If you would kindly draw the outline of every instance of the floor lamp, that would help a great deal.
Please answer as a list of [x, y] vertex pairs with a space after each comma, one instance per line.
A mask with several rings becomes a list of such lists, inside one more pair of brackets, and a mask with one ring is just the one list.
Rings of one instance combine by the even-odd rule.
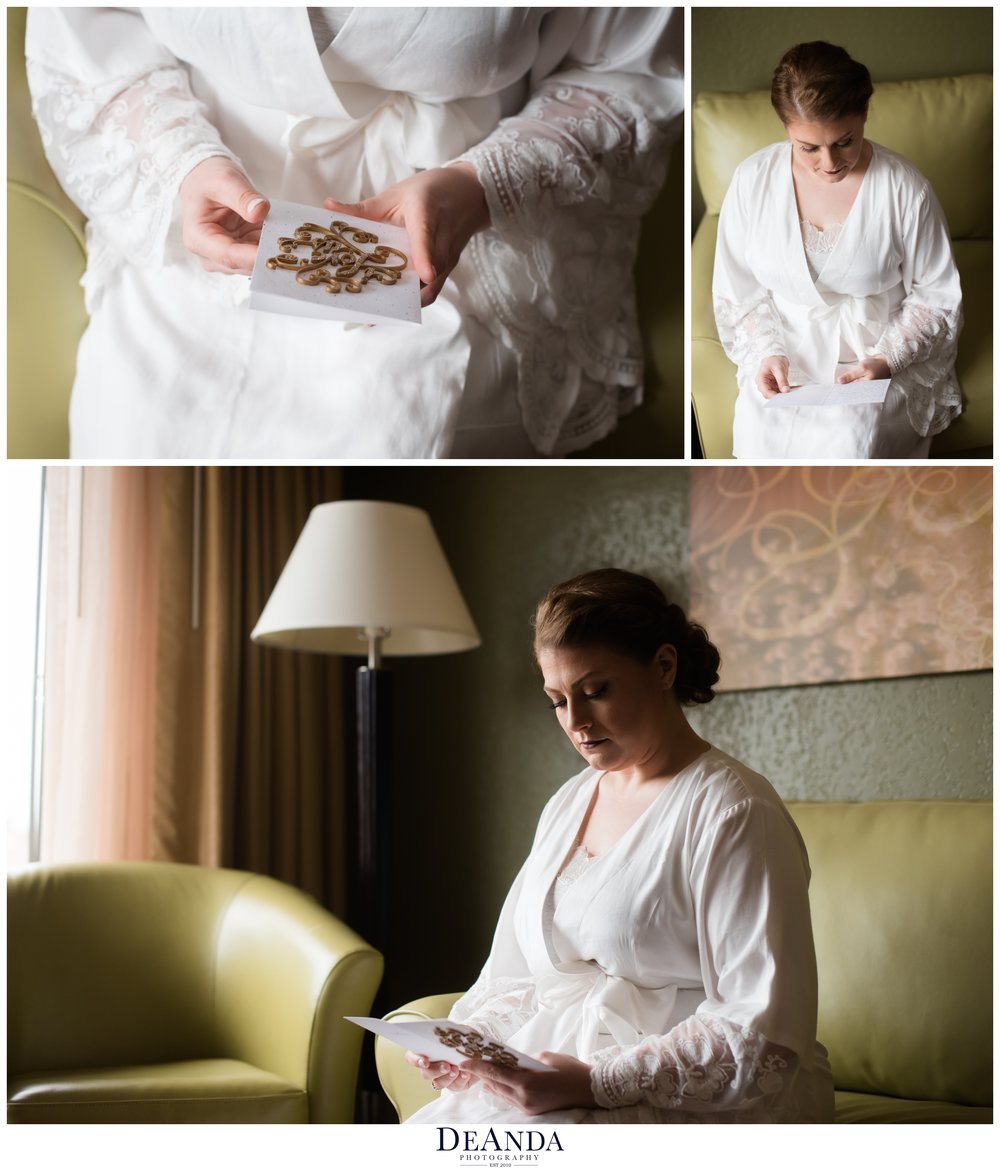
[[358, 887], [351, 925], [367, 940], [385, 953], [388, 943], [388, 876], [391, 772], [390, 675], [381, 665], [383, 656], [449, 653], [474, 648], [481, 641], [426, 512], [406, 505], [369, 501], [342, 501], [318, 505], [312, 511], [250, 637], [256, 642], [293, 649], [347, 655], [367, 653], [367, 664], [357, 669], [357, 739]]

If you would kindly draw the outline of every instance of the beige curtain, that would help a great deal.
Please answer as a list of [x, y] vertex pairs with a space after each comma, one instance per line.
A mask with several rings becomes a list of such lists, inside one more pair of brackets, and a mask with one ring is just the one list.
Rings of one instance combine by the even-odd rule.
[[156, 859], [229, 866], [266, 873], [300, 886], [342, 915], [345, 901], [343, 739], [340, 659], [257, 647], [248, 636], [313, 505], [341, 495], [337, 468], [101, 468], [50, 468], [47, 473], [49, 533], [41, 840], [41, 860]]

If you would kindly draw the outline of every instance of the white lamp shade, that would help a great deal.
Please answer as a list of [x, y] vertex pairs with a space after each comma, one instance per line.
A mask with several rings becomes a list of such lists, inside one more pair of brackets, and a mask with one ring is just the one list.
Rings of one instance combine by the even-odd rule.
[[478, 646], [481, 641], [426, 512], [406, 505], [368, 501], [338, 501], [314, 507], [252, 633], [253, 641], [287, 648], [341, 654], [365, 654], [365, 640], [359, 637], [368, 628], [386, 628], [389, 632], [382, 645], [383, 655], [415, 655], [454, 652]]

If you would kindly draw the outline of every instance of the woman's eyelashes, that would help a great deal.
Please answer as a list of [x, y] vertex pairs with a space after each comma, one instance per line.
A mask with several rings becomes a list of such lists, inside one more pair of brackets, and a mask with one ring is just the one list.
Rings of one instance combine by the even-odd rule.
[[[850, 138], [834, 144], [834, 149], [846, 149], [851, 145], [854, 140]], [[806, 153], [813, 154], [820, 148], [815, 145], [807, 145], [800, 148]]]
[[[606, 693], [609, 685], [605, 684], [591, 691], [581, 693], [581, 697], [586, 700], [591, 701], [597, 700], [603, 697]], [[552, 709], [556, 709], [564, 707], [566, 702], [563, 697], [554, 697], [549, 696], [549, 705]]]

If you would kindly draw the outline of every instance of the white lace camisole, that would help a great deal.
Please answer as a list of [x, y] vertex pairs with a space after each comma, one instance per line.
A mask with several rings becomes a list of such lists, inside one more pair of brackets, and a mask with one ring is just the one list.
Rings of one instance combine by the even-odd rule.
[[837, 222], [826, 229], [819, 229], [806, 219], [802, 219], [800, 223], [803, 242], [807, 261], [813, 281], [817, 280], [829, 256], [833, 251], [842, 233], [843, 224]]

